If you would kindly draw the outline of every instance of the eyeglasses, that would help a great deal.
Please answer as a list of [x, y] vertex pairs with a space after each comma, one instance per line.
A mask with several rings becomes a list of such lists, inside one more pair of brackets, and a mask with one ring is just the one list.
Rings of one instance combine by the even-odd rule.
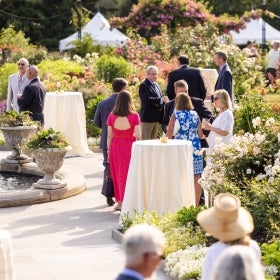
[[218, 100], [219, 98], [220, 97], [215, 97], [214, 100]]
[[155, 252], [147, 252], [142, 255], [145, 257], [147, 257], [149, 255], [153, 255], [158, 256], [162, 261], [164, 258], [164, 256]]
[[19, 66], [25, 66], [27, 64], [21, 63], [16, 64]]

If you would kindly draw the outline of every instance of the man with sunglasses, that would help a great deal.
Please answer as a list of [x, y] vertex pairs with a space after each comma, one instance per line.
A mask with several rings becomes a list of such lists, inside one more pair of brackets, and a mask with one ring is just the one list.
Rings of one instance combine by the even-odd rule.
[[22, 94], [26, 86], [28, 85], [29, 81], [27, 77], [26, 76], [26, 72], [28, 68], [29, 63], [27, 59], [25, 58], [20, 58], [17, 64], [18, 66], [18, 72], [13, 74], [9, 76], [8, 81], [7, 103], [7, 111], [13, 110], [17, 112], [19, 112], [19, 107], [17, 101], [17, 96], [18, 94]]
[[40, 122], [43, 127], [44, 123], [44, 117], [43, 113], [45, 97], [46, 96], [46, 92], [45, 88], [43, 84], [40, 80], [38, 74], [38, 70], [37, 66], [33, 65], [30, 65], [26, 73], [27, 79], [28, 77], [29, 83], [25, 88], [22, 94], [18, 94], [18, 100], [17, 100], [19, 107], [19, 111], [29, 111], [32, 119], [35, 121], [40, 121]]
[[151, 277], [154, 271], [160, 266], [163, 253], [163, 248], [165, 243], [165, 239], [163, 233], [158, 229], [153, 226], [145, 224], [139, 224], [131, 227], [125, 232], [123, 240], [123, 245], [126, 259], [125, 263], [125, 267], [121, 273], [117, 276], [116, 280], [143, 280]]

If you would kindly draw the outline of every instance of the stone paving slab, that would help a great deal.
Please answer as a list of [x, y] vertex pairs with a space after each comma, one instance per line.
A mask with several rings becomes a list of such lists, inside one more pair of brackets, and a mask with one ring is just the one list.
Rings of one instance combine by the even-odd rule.
[[[103, 173], [102, 154], [98, 153], [87, 157], [70, 157], [65, 159], [65, 166], [70, 167], [85, 176], [86, 180], [87, 190], [81, 194], [70, 198], [46, 203], [6, 208], [0, 208], [0, 228], [11, 231], [14, 248], [14, 266], [17, 280], [93, 280], [97, 279], [108, 280], [114, 279], [124, 264], [124, 256], [120, 244], [112, 238], [112, 230], [118, 228], [119, 212], [113, 212], [113, 208], [106, 205], [105, 198], [100, 193]], [[168, 279], [160, 270], [154, 275], [153, 280]], [[0, 151], [0, 158], [6, 157], [10, 152]]]

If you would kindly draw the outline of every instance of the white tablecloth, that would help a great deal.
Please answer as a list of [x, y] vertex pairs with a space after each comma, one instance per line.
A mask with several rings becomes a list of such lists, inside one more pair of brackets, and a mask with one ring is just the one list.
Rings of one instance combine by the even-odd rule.
[[195, 205], [195, 198], [193, 168], [193, 148], [190, 141], [182, 140], [170, 140], [166, 143], [162, 143], [158, 140], [146, 140], [133, 143], [131, 159], [128, 174], [124, 198], [121, 215], [129, 212], [129, 215], [133, 216], [134, 209], [142, 213], [144, 210], [155, 211], [159, 213], [174, 212], [185, 206]]
[[209, 96], [213, 95], [216, 82], [218, 77], [218, 73], [216, 69], [200, 69], [207, 91], [207, 96]]
[[44, 110], [45, 123], [44, 128], [46, 129], [50, 127], [62, 132], [69, 141], [72, 147], [72, 151], [67, 153], [67, 155], [80, 156], [84, 156], [88, 154], [92, 154], [88, 147], [87, 141], [86, 128], [86, 121], [84, 104], [83, 97], [81, 92], [65, 92], [61, 93], [49, 92], [46, 94]]
[[4, 230], [0, 230], [0, 280], [13, 280], [15, 279], [12, 254], [12, 240], [9, 231]]

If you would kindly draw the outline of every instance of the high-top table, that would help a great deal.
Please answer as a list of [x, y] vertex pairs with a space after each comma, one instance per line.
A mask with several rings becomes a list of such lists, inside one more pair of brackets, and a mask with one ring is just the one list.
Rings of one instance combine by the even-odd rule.
[[13, 257], [12, 250], [12, 240], [10, 232], [5, 230], [0, 230], [0, 279], [7, 280], [15, 280], [16, 278], [14, 273], [14, 269], [12, 255]]
[[194, 176], [193, 173], [193, 149], [191, 141], [181, 140], [170, 140], [165, 143], [161, 143], [160, 140], [149, 140], [137, 141], [133, 143], [131, 159], [130, 163], [121, 215], [128, 213], [132, 217], [135, 209], [139, 212], [143, 212], [144, 210], [155, 211], [159, 213], [174, 212], [185, 206], [187, 207], [195, 204]]
[[85, 156], [93, 153], [88, 149], [86, 130], [86, 124], [85, 109], [84, 104], [83, 97], [81, 92], [66, 92], [60, 93], [52, 92], [48, 92], [45, 99], [44, 112], [45, 121], [44, 128], [46, 129], [51, 127], [57, 130], [62, 132], [69, 141], [72, 147], [72, 151], [68, 152], [67, 155], [72, 156]]

